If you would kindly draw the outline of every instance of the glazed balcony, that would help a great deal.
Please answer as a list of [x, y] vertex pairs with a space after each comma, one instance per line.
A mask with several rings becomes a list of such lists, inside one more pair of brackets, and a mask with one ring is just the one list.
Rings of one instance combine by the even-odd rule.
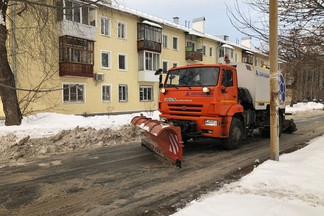
[[144, 40], [141, 40], [137, 41], [137, 47], [138, 51], [148, 50], [149, 51], [153, 51], [161, 53], [161, 43], [156, 42], [154, 41]]

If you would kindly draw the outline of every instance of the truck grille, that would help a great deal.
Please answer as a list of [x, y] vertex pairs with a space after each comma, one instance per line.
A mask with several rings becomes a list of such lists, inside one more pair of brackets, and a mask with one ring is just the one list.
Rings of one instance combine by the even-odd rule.
[[200, 115], [202, 111], [203, 105], [199, 105], [183, 104], [168, 104], [169, 109], [172, 115], [173, 114], [178, 114], [191, 113], [191, 115]]

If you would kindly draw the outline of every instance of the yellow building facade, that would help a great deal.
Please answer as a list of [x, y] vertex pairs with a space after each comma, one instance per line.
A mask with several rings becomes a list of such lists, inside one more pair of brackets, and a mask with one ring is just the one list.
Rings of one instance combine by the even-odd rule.
[[[51, 16], [45, 20], [30, 19], [35, 13], [31, 10], [22, 17], [16, 17], [15, 30], [15, 41], [18, 45], [13, 52], [13, 36], [11, 32], [8, 46], [10, 63], [15, 70], [18, 88], [37, 91], [17, 91], [22, 111], [26, 115], [42, 112], [53, 112], [71, 114], [98, 114], [121, 113], [156, 110], [158, 106], [159, 90], [159, 76], [154, 74], [160, 67], [165, 73], [169, 68], [194, 64], [208, 64], [225, 63], [226, 58], [232, 61], [245, 62], [256, 66], [268, 65], [268, 57], [245, 46], [232, 43], [224, 38], [218, 37], [205, 33], [204, 27], [205, 19], [201, 17], [193, 21], [193, 28], [179, 25], [177, 20], [171, 22], [120, 6], [114, 6], [110, 4], [90, 5], [82, 6], [78, 1], [61, 0], [62, 9], [58, 11], [53, 10]], [[39, 32], [40, 23], [47, 27]], [[4, 116], [1, 104], [0, 109], [0, 116]]]

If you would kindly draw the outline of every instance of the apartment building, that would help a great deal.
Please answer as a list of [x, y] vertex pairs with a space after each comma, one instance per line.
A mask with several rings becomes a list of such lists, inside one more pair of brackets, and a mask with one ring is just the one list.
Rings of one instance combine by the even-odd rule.
[[[117, 113], [156, 110], [158, 106], [159, 90], [159, 76], [154, 75], [155, 71], [161, 68], [165, 73], [169, 68], [193, 64], [207, 64], [224, 63], [226, 59], [233, 61], [244, 62], [257, 66], [268, 65], [268, 56], [251, 49], [251, 38], [243, 38], [241, 45], [230, 42], [227, 36], [213, 36], [205, 32], [205, 18], [201, 17], [193, 20], [192, 28], [180, 25], [177, 17], [173, 22], [165, 20], [134, 10], [117, 5], [108, 4], [90, 5], [82, 5], [77, 1], [63, 0], [58, 2], [62, 10], [53, 10], [53, 14], [46, 21], [46, 25], [49, 30], [46, 34], [28, 26], [45, 24], [44, 20], [33, 19], [33, 11], [27, 12], [27, 17], [16, 17], [15, 34], [16, 41], [21, 42], [17, 52], [13, 52], [13, 46], [12, 33], [8, 45], [12, 68], [15, 68], [17, 87], [24, 89], [34, 89], [39, 86], [38, 90], [49, 88], [50, 92], [32, 92], [18, 91], [18, 96], [24, 114], [30, 114], [40, 112], [54, 112], [70, 114], [94, 114]], [[2, 106], [0, 108], [0, 116], [3, 116]], [[29, 42], [22, 43], [25, 39]]]

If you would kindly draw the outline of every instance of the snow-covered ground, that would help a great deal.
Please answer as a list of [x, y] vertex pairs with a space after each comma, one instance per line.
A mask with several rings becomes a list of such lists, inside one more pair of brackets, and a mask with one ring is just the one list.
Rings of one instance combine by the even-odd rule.
[[280, 216], [324, 216], [324, 135], [309, 142], [309, 145], [302, 149], [289, 154], [280, 156], [280, 162], [270, 160], [265, 162], [259, 166], [251, 173], [244, 177], [239, 181], [226, 185], [218, 191], [209, 194], [198, 200], [193, 201], [186, 207], [173, 214], [173, 216], [194, 216], [198, 215], [209, 216], [235, 216], [239, 215], [250, 216], [268, 215], [271, 216], [275, 215]]
[[[96, 129], [110, 128], [116, 130], [120, 128], [121, 126], [129, 124], [133, 117], [140, 115], [140, 113], [129, 114], [119, 115], [112, 115], [108, 116], [104, 115], [85, 117], [78, 115], [71, 115], [51, 113], [39, 113], [41, 114], [33, 115], [28, 117], [24, 117], [20, 126], [4, 126], [4, 120], [0, 121], [0, 137], [5, 135], [9, 133], [13, 133], [19, 138], [29, 136], [32, 138], [39, 138], [43, 137], [52, 136], [63, 130], [73, 129], [77, 127], [83, 127], [87, 128], [90, 127]], [[157, 111], [144, 113], [142, 114], [146, 116], [155, 119], [159, 119], [159, 112]]]
[[286, 107], [286, 112], [289, 113], [293, 113], [309, 111], [314, 110], [323, 110], [324, 108], [324, 104], [322, 103], [309, 102], [307, 103], [298, 103], [293, 105], [293, 107], [287, 106]]

